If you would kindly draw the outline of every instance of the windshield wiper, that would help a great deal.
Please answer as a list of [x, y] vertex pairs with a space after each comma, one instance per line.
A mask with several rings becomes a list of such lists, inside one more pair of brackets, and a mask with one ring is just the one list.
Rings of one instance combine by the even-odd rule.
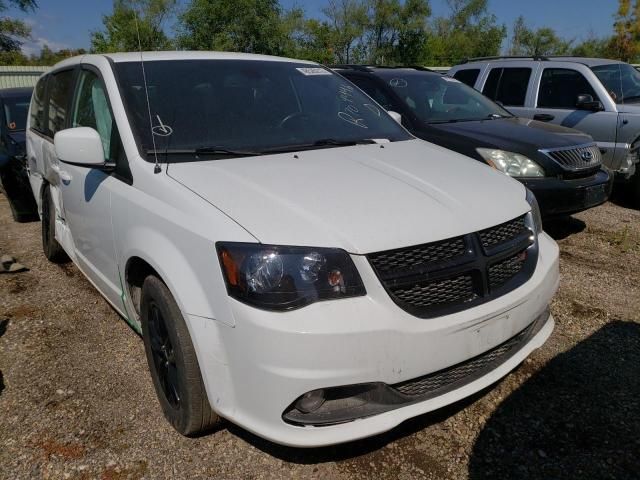
[[280, 146], [261, 150], [262, 153], [282, 153], [305, 150], [311, 150], [316, 148], [350, 146], [378, 143], [372, 139], [364, 139], [352, 140], [329, 138], [317, 140], [311, 143], [303, 144], [297, 144]]
[[[242, 157], [247, 156], [257, 156], [262, 155], [262, 152], [257, 151], [229, 149], [229, 148], [214, 146], [209, 147], [201, 147], [193, 149], [165, 149], [159, 148], [155, 150], [155, 154], [164, 155], [222, 155]], [[148, 149], [146, 153], [149, 155], [154, 154], [154, 149]]]

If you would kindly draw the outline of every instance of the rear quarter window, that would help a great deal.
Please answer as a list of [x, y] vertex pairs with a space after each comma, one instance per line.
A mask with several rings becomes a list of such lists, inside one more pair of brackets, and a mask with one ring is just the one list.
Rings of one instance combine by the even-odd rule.
[[30, 128], [41, 133], [46, 133], [45, 122], [45, 102], [46, 84], [48, 79], [48, 75], [43, 77], [38, 81], [33, 93], [31, 103], [30, 112]]

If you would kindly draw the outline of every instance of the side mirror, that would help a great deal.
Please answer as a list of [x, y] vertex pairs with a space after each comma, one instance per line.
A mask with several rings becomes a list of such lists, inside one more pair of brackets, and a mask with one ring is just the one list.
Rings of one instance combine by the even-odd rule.
[[387, 112], [397, 123], [402, 124], [402, 116], [398, 112], [392, 111], [387, 111]]
[[77, 165], [96, 168], [105, 165], [104, 151], [102, 141], [98, 133], [95, 129], [88, 127], [78, 127], [60, 131], [55, 134], [54, 139], [54, 144], [56, 155], [60, 161]]
[[595, 101], [591, 95], [587, 94], [578, 95], [576, 102], [576, 108], [580, 110], [597, 111], [601, 111], [605, 109], [600, 101]]

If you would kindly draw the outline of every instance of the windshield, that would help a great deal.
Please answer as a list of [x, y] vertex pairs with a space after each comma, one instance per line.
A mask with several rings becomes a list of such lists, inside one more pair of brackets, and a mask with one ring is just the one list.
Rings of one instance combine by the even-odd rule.
[[[150, 107], [148, 112], [140, 62], [116, 63], [116, 70], [132, 127], [145, 151], [153, 153], [153, 140], [158, 153], [173, 153], [172, 161], [182, 154], [187, 159], [193, 159], [193, 153], [226, 154], [237, 156], [308, 148], [322, 148], [385, 139], [391, 141], [406, 140], [412, 138], [380, 107], [341, 77], [320, 66], [288, 62], [241, 60], [177, 60], [144, 62]], [[149, 115], [153, 124], [150, 129]]]
[[640, 72], [632, 66], [628, 64], [620, 63], [622, 64], [611, 64], [592, 67], [594, 73], [605, 87], [614, 101], [618, 104], [631, 103], [636, 103], [640, 102]]
[[395, 92], [411, 109], [417, 117], [428, 123], [443, 123], [463, 121], [472, 121], [511, 116], [506, 110], [477, 91], [455, 79], [448, 77], [426, 72], [412, 71], [390, 71], [378, 73], [392, 88]]
[[30, 97], [9, 97], [3, 99], [6, 124], [10, 131], [25, 130], [26, 126], [26, 122], [30, 101]]

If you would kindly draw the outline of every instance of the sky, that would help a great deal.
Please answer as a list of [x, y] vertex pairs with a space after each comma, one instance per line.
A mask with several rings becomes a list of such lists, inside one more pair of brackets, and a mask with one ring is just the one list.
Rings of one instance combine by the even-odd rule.
[[[506, 24], [509, 29], [518, 15], [523, 15], [530, 26], [537, 27], [548, 26], [555, 29], [562, 36], [569, 39], [581, 40], [590, 35], [603, 36], [611, 34], [614, 14], [619, 0], [489, 0], [489, 9], [497, 16], [498, 22]], [[32, 40], [24, 44], [23, 49], [26, 54], [38, 53], [44, 43], [54, 50], [65, 48], [90, 48], [90, 32], [102, 28], [102, 15], [111, 13], [113, 0], [38, 0], [39, 7], [35, 13], [25, 14], [12, 9], [5, 13], [11, 16], [25, 19], [32, 27]], [[322, 17], [321, 10], [328, 0], [279, 0], [284, 9], [295, 5], [303, 8], [308, 16]], [[448, 11], [446, 0], [431, 0], [433, 16], [447, 15]]]

